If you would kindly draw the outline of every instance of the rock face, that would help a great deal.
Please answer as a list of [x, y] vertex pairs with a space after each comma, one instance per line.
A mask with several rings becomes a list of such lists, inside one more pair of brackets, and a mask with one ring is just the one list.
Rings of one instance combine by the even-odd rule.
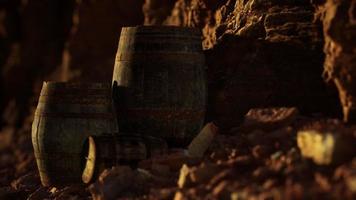
[[[218, 1], [198, 0], [177, 0], [170, 15], [165, 20], [162, 14], [160, 20], [155, 22], [167, 25], [186, 26], [192, 26], [201, 28], [203, 33], [203, 45], [207, 52], [209, 79], [211, 114], [220, 118], [220, 124], [227, 127], [238, 122], [251, 105], [256, 106], [266, 103], [270, 104], [298, 106], [301, 111], [307, 113], [329, 110], [330, 114], [334, 115], [339, 113], [340, 107], [336, 99], [336, 86], [339, 91], [339, 95], [343, 110], [345, 122], [354, 122], [356, 117], [354, 71], [355, 55], [355, 1], [340, 0], [336, 1], [305, 0], [299, 1], [291, 0], [281, 1], [275, 0], [271, 1], [233, 0]], [[253, 91], [261, 95], [248, 94], [241, 89], [242, 85], [249, 91]], [[228, 122], [225, 116], [231, 116], [232, 113], [237, 120]], [[330, 85], [326, 85], [321, 77], [324, 62], [324, 77]], [[322, 51], [323, 45], [326, 59]], [[169, 7], [165, 7], [167, 14]]]
[[170, 15], [175, 2], [175, 0], [146, 0], [143, 6], [144, 20], [144, 25], [159, 25], [163, 23], [164, 23], [165, 19]]
[[341, 102], [343, 107], [344, 119], [345, 122], [356, 122], [356, 46], [356, 0], [340, 0], [334, 1], [328, 0], [320, 9], [323, 13], [322, 17], [324, 28], [325, 41], [324, 50], [326, 55], [325, 66], [325, 78], [335, 83], [338, 89]]
[[144, 19], [143, 17], [142, 10], [143, 0], [136, 1], [108, 0], [103, 0], [99, 1], [83, 1], [77, 4], [73, 22], [72, 32], [68, 43], [68, 47], [65, 53], [64, 60], [64, 66], [67, 66], [71, 72], [73, 80], [102, 81], [111, 82], [113, 68], [115, 60], [115, 55], [117, 48], [120, 35], [121, 27], [126, 26], [133, 26], [142, 24]]
[[327, 87], [322, 78], [324, 55], [322, 51], [323, 45], [322, 24], [314, 19], [315, 10], [310, 1], [305, 0], [301, 1], [290, 0], [286, 1], [242, 1], [238, 0], [220, 1], [194, 0], [187, 1], [178, 0], [171, 14], [162, 24], [182, 26], [192, 26], [201, 28], [203, 32], [203, 45], [206, 50], [206, 56], [208, 68], [209, 96], [209, 119], [215, 120], [218, 126], [228, 129], [240, 123], [245, 113], [252, 107], [261, 107], [269, 105], [297, 106], [302, 113], [322, 112], [333, 115], [337, 113], [339, 108], [336, 91], [333, 85]]
[[1, 73], [1, 84], [3, 87], [1, 92], [2, 100], [0, 107], [1, 114], [6, 106], [7, 112], [17, 116], [10, 117], [7, 115], [3, 115], [5, 124], [16, 125], [20, 125], [28, 110], [28, 104], [29, 100], [32, 95], [32, 89], [36, 82], [46, 78], [51, 78], [55, 80], [61, 79], [61, 75], [59, 71], [54, 75], [52, 74], [60, 67], [62, 51], [64, 47], [64, 43], [68, 34], [72, 15], [71, 12], [74, 1], [70, 0], [50, 0], [42, 1], [2, 1], [0, 8], [3, 21], [1, 27], [2, 36], [1, 43], [6, 48], [1, 48], [1, 51], [7, 51], [1, 57], [0, 65]]
[[143, 17], [142, 10], [143, 0], [137, 1], [128, 1], [110, 0], [96, 1], [86, 0], [82, 1], [68, 0], [45, 0], [41, 1], [33, 0], [26, 1], [14, 0], [5, 0], [0, 2], [0, 69], [1, 73], [0, 90], [0, 106], [1, 118], [0, 127], [7, 125], [21, 126], [23, 120], [28, 113], [28, 107], [36, 101], [31, 99], [34, 95], [36, 100], [43, 80], [59, 81], [78, 80], [104, 81], [110, 82], [114, 59], [121, 27], [126, 26], [132, 26], [143, 23]]

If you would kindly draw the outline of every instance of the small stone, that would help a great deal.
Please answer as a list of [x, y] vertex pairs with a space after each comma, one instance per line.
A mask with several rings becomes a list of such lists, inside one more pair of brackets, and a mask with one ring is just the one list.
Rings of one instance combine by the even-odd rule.
[[218, 149], [216, 150], [210, 154], [210, 158], [215, 161], [222, 160], [224, 160], [228, 158], [228, 154], [226, 150], [222, 149]]
[[63, 188], [56, 190], [56, 192], [52, 194], [51, 198], [52, 197], [54, 197], [54, 199], [62, 200], [71, 199], [75, 200], [79, 199], [88, 198], [90, 195], [86, 189], [87, 188], [83, 185], [70, 185], [72, 186], [67, 186]]
[[191, 185], [191, 181], [189, 176], [190, 170], [190, 168], [185, 164], [184, 164], [181, 169], [180, 172], [179, 178], [177, 183], [179, 188], [183, 188], [189, 186], [187, 185]]
[[201, 165], [197, 167], [193, 167], [189, 168], [187, 165], [183, 165], [182, 169], [181, 167], [180, 175], [178, 180], [178, 184], [179, 188], [183, 188], [193, 186], [191, 185], [201, 184], [205, 183], [210, 180], [218, 173], [222, 170], [222, 167], [216, 164], [208, 163], [202, 163]]
[[208, 185], [205, 187], [209, 190], [216, 186], [216, 185], [222, 181], [227, 179], [231, 179], [235, 177], [236, 177], [236, 171], [232, 169], [226, 169], [220, 172], [216, 175], [210, 180]]
[[252, 130], [256, 129], [260, 129], [265, 131], [269, 131], [277, 129], [282, 127], [287, 126], [295, 120], [299, 112], [297, 108], [293, 107], [281, 107], [279, 108], [256, 108], [252, 109], [246, 114], [244, 122], [240, 128], [242, 130], [246, 132], [252, 131]]
[[146, 193], [148, 189], [148, 179], [136, 170], [134, 170], [127, 166], [118, 166], [111, 169], [105, 170], [99, 177], [98, 181], [93, 184], [89, 187], [90, 192], [94, 200], [105, 199], [114, 199], [122, 197], [134, 197]]
[[39, 175], [36, 173], [30, 172], [32, 173], [25, 174], [27, 175], [22, 176], [11, 183], [11, 186], [17, 190], [31, 191], [35, 191], [40, 185], [41, 184], [40, 181]]
[[331, 189], [331, 185], [328, 179], [328, 178], [323, 175], [319, 173], [315, 173], [314, 176], [315, 181], [320, 187], [321, 188], [325, 191], [330, 191]]
[[263, 184], [263, 188], [267, 190], [269, 190], [275, 186], [276, 186], [277, 182], [275, 179], [267, 179]]
[[233, 192], [230, 196], [231, 200], [243, 200], [248, 199], [249, 195], [248, 196], [248, 192], [241, 190], [242, 191]]
[[351, 158], [355, 153], [355, 148], [353, 141], [344, 137], [341, 133], [335, 130], [328, 130], [308, 129], [310, 130], [299, 131], [298, 133], [297, 140], [298, 146], [301, 151], [302, 156], [306, 158], [310, 158], [317, 164], [321, 165], [325, 165], [341, 163]]
[[274, 176], [275, 174], [272, 170], [266, 167], [260, 167], [256, 169], [255, 169], [252, 174], [253, 177], [258, 181], [260, 181], [266, 179], [266, 178]]
[[197, 183], [202, 184], [200, 183], [205, 183], [210, 180], [218, 173], [222, 170], [221, 166], [215, 164], [209, 163], [202, 163], [199, 167], [195, 167], [192, 169], [190, 173], [190, 177], [193, 183]]
[[244, 156], [239, 156], [235, 158], [228, 160], [225, 164], [224, 162], [224, 166], [233, 167], [239, 167], [246, 166], [244, 167], [250, 166], [255, 164], [255, 160], [252, 156], [248, 155], [242, 155]]
[[48, 188], [40, 187], [40, 188], [36, 190], [36, 191], [29, 195], [30, 196], [26, 199], [29, 200], [38, 200], [49, 199], [49, 198], [51, 194], [48, 190]]
[[221, 182], [213, 189], [212, 194], [219, 199], [227, 199], [229, 198], [229, 194], [230, 194], [228, 190], [227, 189], [228, 185], [230, 184], [229, 181], [223, 181]]
[[272, 153], [273, 149], [265, 145], [257, 145], [252, 149], [252, 153], [254, 157], [258, 159], [262, 159], [266, 158]]
[[356, 174], [355, 174], [347, 178], [346, 179], [346, 184], [348, 188], [352, 193], [356, 193]]
[[155, 198], [165, 200], [169, 200], [174, 199], [174, 196], [176, 192], [176, 189], [168, 188], [165, 188], [161, 189], [151, 189], [150, 194], [151, 195]]
[[184, 196], [182, 192], [179, 191], [175, 193], [174, 200], [184, 200], [187, 198], [184, 198]]

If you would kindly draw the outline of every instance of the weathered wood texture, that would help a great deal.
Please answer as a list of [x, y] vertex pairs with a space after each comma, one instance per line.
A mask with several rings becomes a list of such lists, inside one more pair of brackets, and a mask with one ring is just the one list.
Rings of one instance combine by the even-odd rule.
[[92, 83], [88, 84], [66, 83], [44, 82], [38, 104], [32, 128], [32, 141], [42, 184], [46, 186], [51, 185], [59, 185], [80, 182], [83, 168], [84, 160], [81, 154], [85, 139], [90, 135], [100, 135], [106, 132], [113, 133], [118, 131], [115, 115], [113, 111], [111, 89], [110, 84]]
[[118, 113], [120, 130], [127, 133], [136, 133], [160, 137], [166, 140], [170, 146], [181, 146], [189, 144], [191, 140], [200, 130], [204, 121], [206, 105], [206, 93], [205, 60], [202, 50], [201, 39], [201, 34], [198, 29], [177, 27], [161, 26], [140, 26], [136, 27], [127, 27], [122, 29], [113, 76], [113, 91]]

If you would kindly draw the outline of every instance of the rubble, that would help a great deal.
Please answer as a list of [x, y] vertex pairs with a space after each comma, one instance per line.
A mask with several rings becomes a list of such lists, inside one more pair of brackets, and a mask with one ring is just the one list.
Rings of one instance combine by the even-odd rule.
[[144, 194], [148, 192], [148, 184], [149, 178], [144, 175], [138, 171], [134, 170], [127, 166], [120, 166], [105, 170], [100, 176], [97, 182], [91, 185], [89, 189], [92, 196], [94, 200], [101, 200], [108, 199], [106, 200], [116, 199], [122, 197], [136, 197]]
[[38, 173], [32, 172], [30, 173], [25, 175], [13, 181], [11, 184], [12, 187], [17, 190], [21, 190], [33, 192], [34, 191], [40, 186], [39, 176]]
[[1, 187], [0, 190], [0, 199], [5, 200], [10, 200], [21, 199], [25, 199], [27, 195], [27, 193], [21, 190], [16, 190], [10, 187]]

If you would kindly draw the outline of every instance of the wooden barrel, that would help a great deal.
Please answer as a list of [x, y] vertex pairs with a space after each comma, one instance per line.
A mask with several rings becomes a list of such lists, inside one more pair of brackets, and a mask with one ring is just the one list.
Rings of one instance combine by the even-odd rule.
[[86, 139], [89, 135], [100, 135], [105, 132], [113, 133], [118, 131], [117, 121], [113, 110], [111, 88], [110, 84], [94, 83], [74, 83], [44, 82], [41, 92], [32, 127], [32, 142], [42, 184], [46, 186], [53, 185], [61, 185], [81, 182], [81, 176], [84, 165], [84, 160], [81, 154], [84, 143]]
[[109, 168], [116, 165], [128, 165], [132, 167], [136, 167], [139, 161], [147, 158], [148, 153], [147, 148], [145, 141], [142, 137], [133, 135], [117, 134], [118, 135], [93, 136], [89, 136], [84, 145], [83, 150], [83, 154], [86, 160], [85, 165], [82, 176], [83, 183], [88, 183], [100, 175], [100, 174], [104, 169]]
[[190, 140], [200, 131], [204, 121], [206, 105], [206, 93], [205, 60], [201, 43], [201, 34], [199, 30], [192, 28], [161, 26], [139, 26], [135, 27], [128, 27], [122, 28], [116, 59], [113, 77], [113, 92], [115, 104], [119, 115], [119, 122], [120, 130], [127, 133], [136, 133], [158, 137], [165, 139], [170, 146], [183, 146], [189, 144]]

